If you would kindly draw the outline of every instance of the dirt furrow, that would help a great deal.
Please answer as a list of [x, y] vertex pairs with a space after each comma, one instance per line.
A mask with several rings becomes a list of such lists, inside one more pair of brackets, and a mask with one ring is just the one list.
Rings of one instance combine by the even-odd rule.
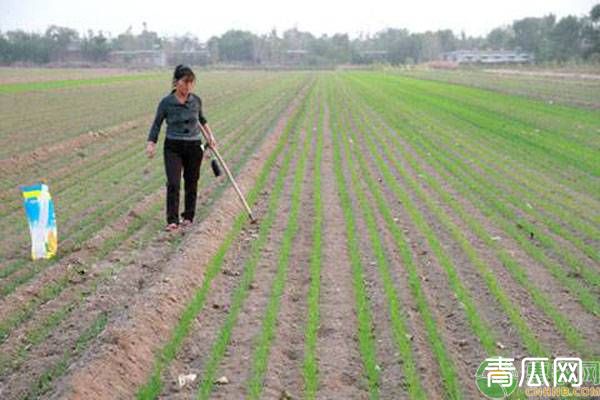
[[267, 371], [265, 376], [263, 397], [277, 399], [286, 393], [295, 398], [301, 398], [304, 387], [302, 370], [305, 345], [304, 328], [306, 324], [308, 288], [310, 284], [310, 260], [313, 242], [313, 226], [315, 222], [313, 174], [314, 176], [314, 154], [316, 150], [317, 121], [318, 111], [312, 110], [309, 114], [314, 119], [307, 134], [311, 136], [312, 150], [307, 161], [307, 171], [303, 183], [301, 215], [299, 221], [299, 229], [294, 240], [294, 247], [291, 254], [285, 290], [281, 298], [281, 303], [275, 336], [271, 348]]
[[368, 399], [368, 392], [362, 382], [363, 368], [358, 345], [358, 325], [355, 306], [352, 272], [348, 250], [344, 225], [344, 215], [336, 189], [336, 179], [333, 167], [333, 139], [329, 121], [329, 113], [326, 109], [324, 124], [322, 174], [322, 201], [326, 208], [323, 221], [323, 253], [321, 271], [320, 325], [317, 343], [317, 353], [319, 357], [319, 388], [317, 399]]

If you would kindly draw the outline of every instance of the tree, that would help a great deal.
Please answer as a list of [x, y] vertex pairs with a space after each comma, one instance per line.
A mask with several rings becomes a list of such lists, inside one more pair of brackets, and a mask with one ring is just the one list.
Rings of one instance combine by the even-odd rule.
[[555, 25], [550, 34], [551, 42], [552, 40], [553, 60], [564, 61], [578, 57], [581, 53], [583, 33], [583, 27], [580, 21], [574, 16], [568, 16], [563, 18]]
[[82, 44], [82, 53], [84, 57], [88, 60], [95, 62], [105, 61], [108, 59], [108, 55], [110, 51], [110, 45], [106, 37], [105, 38], [100, 30], [96, 36], [92, 30], [88, 30], [88, 35], [83, 39]]
[[456, 50], [457, 46], [457, 39], [451, 29], [447, 29], [445, 30], [440, 30], [436, 32], [439, 39], [439, 43], [443, 52], [448, 52]]
[[600, 59], [600, 4], [597, 4], [591, 9], [589, 17], [586, 21], [584, 25], [584, 30], [583, 34], [585, 39], [586, 44], [585, 55], [588, 58], [593, 57], [591, 58]]
[[420, 41], [420, 48], [419, 61], [430, 61], [438, 59], [442, 52], [441, 42], [438, 34], [429, 31], [422, 34], [418, 34]]
[[47, 39], [59, 49], [64, 50], [71, 43], [75, 42], [79, 39], [79, 35], [77, 31], [70, 28], [53, 25], [49, 26], [45, 33], [45, 38]]
[[494, 49], [506, 49], [511, 48], [515, 40], [514, 33], [510, 27], [499, 27], [494, 29], [487, 35], [486, 39], [486, 43], [487, 47]]
[[9, 64], [12, 60], [12, 51], [11, 46], [7, 39], [5, 37], [0, 30], [0, 63], [5, 64]]
[[220, 61], [219, 46], [219, 37], [215, 36], [213, 36], [208, 40], [207, 45], [210, 56], [210, 59], [212, 63], [217, 63]]
[[593, 23], [600, 23], [600, 3], [599, 3], [594, 6], [593, 7], [590, 12], [590, 17]]
[[405, 63], [408, 58], [413, 56], [413, 39], [407, 29], [395, 29], [389, 28], [377, 33], [372, 41], [372, 46], [368, 50], [382, 50], [387, 52], [386, 59], [391, 63], [396, 64]]
[[544, 61], [550, 60], [553, 54], [552, 45], [550, 38], [550, 34], [554, 28], [556, 17], [552, 14], [540, 18], [529, 17], [513, 22], [513, 29], [515, 36], [514, 42], [516, 46], [526, 51], [534, 53], [537, 60]]
[[10, 62], [23, 61], [27, 61], [41, 64], [50, 62], [50, 49], [43, 37], [35, 33], [28, 33], [21, 30], [17, 30], [15, 31], [7, 31], [6, 36], [7, 40], [11, 49]]
[[220, 60], [227, 62], [249, 62], [251, 63], [255, 62], [254, 55], [255, 55], [254, 48], [254, 35], [250, 32], [238, 30], [229, 30], [218, 39], [218, 49]]

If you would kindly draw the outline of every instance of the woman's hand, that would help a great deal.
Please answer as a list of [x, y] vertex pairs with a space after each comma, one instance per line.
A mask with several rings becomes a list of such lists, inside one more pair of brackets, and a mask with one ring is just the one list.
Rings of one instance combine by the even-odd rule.
[[152, 142], [153, 141], [149, 141], [147, 142], [146, 151], [148, 158], [153, 158], [155, 154], [156, 148], [156, 143]]
[[202, 125], [202, 124], [199, 125], [202, 132], [207, 142], [206, 144], [212, 149], [216, 149], [217, 146], [216, 141], [212, 132], [207, 122], [206, 124]]
[[211, 132], [208, 136], [207, 141], [208, 139], [208, 146], [213, 149], [216, 149], [217, 144]]

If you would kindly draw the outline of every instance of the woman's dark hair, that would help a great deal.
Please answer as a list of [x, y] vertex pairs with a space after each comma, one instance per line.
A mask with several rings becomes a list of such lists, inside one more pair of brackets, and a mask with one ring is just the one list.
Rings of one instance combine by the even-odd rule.
[[195, 75], [191, 68], [189, 66], [182, 64], [178, 64], [175, 68], [173, 75], [172, 82], [173, 87], [175, 86], [177, 81], [181, 79], [186, 78], [190, 79], [195, 82]]

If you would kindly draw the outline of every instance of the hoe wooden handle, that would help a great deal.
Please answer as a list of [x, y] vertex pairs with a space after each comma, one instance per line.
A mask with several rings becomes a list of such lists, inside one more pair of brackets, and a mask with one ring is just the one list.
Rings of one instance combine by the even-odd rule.
[[[228, 167], [216, 148], [209, 147], [225, 171], [237, 194], [244, 206], [246, 210], [251, 221], [254, 222], [256, 221], [250, 208], [244, 196], [239, 188]], [[208, 134], [200, 123], [199, 125], [202, 133], [208, 144]]]

